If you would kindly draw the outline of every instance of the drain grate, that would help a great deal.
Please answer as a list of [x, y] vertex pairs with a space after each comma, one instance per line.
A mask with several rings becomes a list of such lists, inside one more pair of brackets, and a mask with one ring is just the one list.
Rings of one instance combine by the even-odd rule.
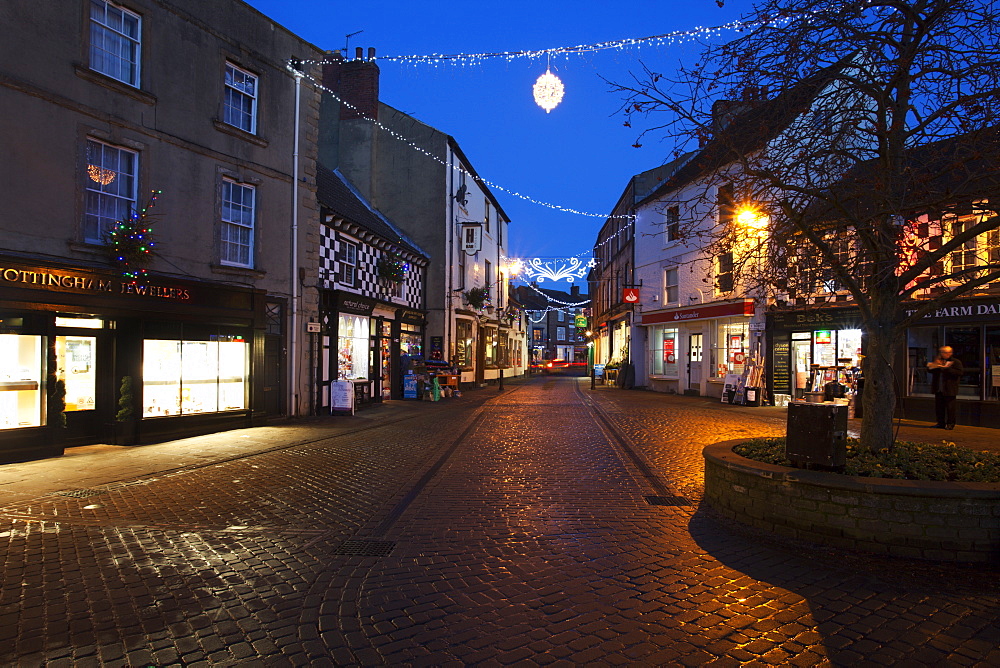
[[660, 506], [689, 506], [693, 504], [686, 498], [681, 496], [646, 496], [644, 497], [648, 504]]
[[387, 541], [367, 539], [348, 539], [335, 550], [334, 554], [342, 555], [363, 556], [376, 556], [374, 557], [386, 556], [390, 554], [395, 545], [395, 541]]
[[87, 498], [107, 493], [107, 489], [78, 489], [76, 490], [70, 490], [55, 492], [52, 494], [55, 495], [77, 498]]

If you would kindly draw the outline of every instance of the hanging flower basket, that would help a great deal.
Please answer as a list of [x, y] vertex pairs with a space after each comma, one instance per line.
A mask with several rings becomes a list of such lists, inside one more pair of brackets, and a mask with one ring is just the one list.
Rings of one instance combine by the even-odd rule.
[[482, 311], [486, 306], [491, 306], [491, 302], [489, 286], [471, 288], [463, 293], [466, 301], [472, 308], [478, 311]]
[[383, 255], [378, 259], [376, 267], [378, 278], [384, 281], [395, 283], [400, 283], [404, 281], [410, 265], [397, 255]]

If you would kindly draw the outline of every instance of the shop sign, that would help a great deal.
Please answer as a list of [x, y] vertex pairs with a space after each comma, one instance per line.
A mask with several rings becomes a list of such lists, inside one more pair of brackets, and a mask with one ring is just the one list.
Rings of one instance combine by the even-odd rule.
[[312, 333], [317, 333], [321, 332], [321, 323], [317, 322], [306, 322], [306, 328], [307, 332]]
[[[961, 302], [939, 308], [923, 316], [921, 320], [941, 320], [948, 321], [973, 319], [986, 320], [1000, 320], [1000, 301], [991, 301], [989, 302]], [[917, 309], [907, 309], [906, 314], [911, 315]]]
[[401, 322], [405, 322], [411, 324], [423, 324], [425, 320], [423, 312], [403, 309], [399, 309], [395, 312], [397, 317]]
[[463, 224], [460, 226], [461, 232], [461, 248], [464, 253], [471, 256], [482, 250], [483, 238], [483, 224]]
[[669, 339], [664, 339], [663, 343], [664, 347], [663, 352], [663, 362], [667, 364], [672, 364], [676, 362], [675, 351], [675, 340], [671, 338]]
[[376, 303], [375, 301], [362, 296], [349, 293], [341, 293], [338, 295], [337, 306], [338, 312], [369, 316], [373, 313]]
[[0, 267], [0, 283], [12, 284], [16, 287], [51, 291], [66, 292], [131, 295], [179, 301], [191, 300], [191, 293], [188, 288], [156, 285], [131, 280], [127, 281], [120, 278], [87, 274], [82, 272], [64, 271], [52, 269], [32, 269], [12, 267]]
[[640, 290], [637, 288], [623, 288], [622, 302], [629, 304], [634, 304], [640, 302]]
[[587, 317], [584, 315], [576, 315], [574, 321], [575, 326], [579, 329], [584, 329], [587, 327], [588, 321]]
[[644, 313], [640, 322], [644, 325], [671, 322], [675, 322], [732, 316], [752, 316], [754, 312], [754, 301], [748, 299], [737, 302], [722, 304], [713, 304], [653, 313]]
[[355, 393], [354, 384], [350, 381], [335, 381], [330, 384], [331, 391], [330, 404], [332, 410], [339, 411], [348, 411], [354, 414], [355, 406]]
[[832, 330], [817, 330], [814, 335], [816, 344], [832, 344]]

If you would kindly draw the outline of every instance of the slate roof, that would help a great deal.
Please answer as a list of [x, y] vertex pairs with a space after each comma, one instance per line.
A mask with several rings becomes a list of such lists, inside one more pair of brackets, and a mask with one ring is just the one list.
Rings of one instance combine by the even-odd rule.
[[317, 164], [317, 196], [319, 203], [333, 214], [405, 250], [428, 259], [429, 255], [407, 237], [380, 212], [369, 204], [338, 170], [331, 170], [321, 164]]
[[694, 181], [704, 175], [710, 173], [736, 161], [740, 156], [749, 154], [759, 149], [782, 132], [801, 114], [806, 111], [818, 95], [855, 56], [853, 54], [838, 62], [820, 70], [803, 79], [785, 91], [768, 100], [746, 103], [753, 106], [735, 115], [724, 128], [716, 132], [706, 145], [672, 175], [643, 198], [639, 205]]

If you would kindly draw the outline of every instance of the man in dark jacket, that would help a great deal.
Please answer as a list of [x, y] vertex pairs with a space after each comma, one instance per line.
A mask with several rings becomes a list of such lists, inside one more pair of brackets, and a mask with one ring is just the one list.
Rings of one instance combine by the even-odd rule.
[[956, 413], [955, 400], [958, 393], [959, 380], [964, 371], [963, 363], [953, 356], [953, 349], [948, 346], [939, 347], [939, 356], [927, 365], [932, 377], [932, 389], [935, 395], [935, 404], [937, 421], [936, 428], [953, 429], [956, 421]]

